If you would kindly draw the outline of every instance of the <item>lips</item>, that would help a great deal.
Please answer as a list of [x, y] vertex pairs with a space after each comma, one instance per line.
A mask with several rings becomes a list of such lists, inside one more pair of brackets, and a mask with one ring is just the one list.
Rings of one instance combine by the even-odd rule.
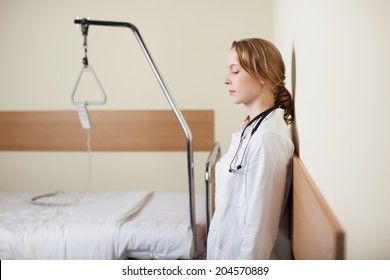
[[236, 91], [234, 90], [227, 90], [229, 91], [229, 95], [234, 95]]

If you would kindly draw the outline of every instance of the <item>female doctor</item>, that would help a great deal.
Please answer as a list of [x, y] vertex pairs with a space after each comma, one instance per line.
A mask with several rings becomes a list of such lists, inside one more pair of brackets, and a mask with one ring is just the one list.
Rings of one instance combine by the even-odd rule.
[[291, 259], [291, 252], [288, 234], [288, 214], [285, 210], [287, 198], [290, 188], [289, 164], [294, 152], [294, 147], [288, 125], [294, 121], [294, 111], [292, 98], [285, 86], [285, 67], [280, 53], [272, 43], [262, 39], [248, 39], [234, 42], [227, 56], [227, 74], [225, 83], [234, 104], [243, 104], [248, 112], [248, 116], [241, 126], [239, 133], [233, 134], [230, 148], [217, 164], [216, 175], [216, 209], [208, 232], [207, 259]]

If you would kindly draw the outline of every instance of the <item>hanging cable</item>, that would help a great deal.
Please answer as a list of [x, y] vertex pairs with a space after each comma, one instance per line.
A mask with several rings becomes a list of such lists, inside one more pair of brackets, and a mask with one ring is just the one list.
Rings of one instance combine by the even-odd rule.
[[[50, 207], [63, 207], [75, 205], [80, 202], [80, 201], [90, 190], [92, 184], [93, 158], [92, 147], [90, 142], [91, 140], [91, 135], [89, 127], [88, 129], [85, 129], [87, 138], [86, 141], [86, 145], [88, 157], [86, 182], [85, 184], [84, 191], [77, 196], [70, 196], [66, 194], [66, 193], [62, 191], [58, 191], [33, 197], [30, 201], [30, 204], [41, 206]], [[51, 201], [49, 199], [56, 196], [56, 199]]]
[[[91, 141], [91, 131], [90, 133], [91, 126], [87, 106], [90, 105], [104, 105], [107, 99], [106, 94], [102, 86], [93, 69], [89, 64], [87, 54], [88, 50], [87, 38], [89, 25], [84, 18], [81, 23], [81, 28], [83, 39], [84, 57], [82, 60], [83, 66], [71, 96], [72, 103], [76, 105], [77, 110], [81, 125], [86, 131], [86, 148], [88, 156], [88, 161], [86, 181], [84, 191], [77, 197], [67, 195], [62, 191], [58, 191], [37, 196], [31, 199], [30, 203], [36, 205], [49, 207], [54, 206], [59, 207], [75, 205], [81, 200], [90, 189], [92, 184], [92, 169], [93, 157]], [[96, 80], [103, 96], [102, 101], [76, 101], [74, 97], [83, 72], [92, 72], [92, 73]], [[59, 196], [64, 193], [63, 197]], [[49, 198], [53, 198], [51, 202]]]

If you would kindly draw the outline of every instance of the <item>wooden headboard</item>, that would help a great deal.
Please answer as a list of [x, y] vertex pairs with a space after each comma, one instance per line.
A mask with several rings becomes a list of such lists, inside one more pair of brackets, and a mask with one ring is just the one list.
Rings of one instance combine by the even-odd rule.
[[[91, 144], [94, 151], [186, 151], [186, 145], [185, 136], [172, 110], [148, 110], [146, 111], [90, 111], [91, 129]], [[86, 134], [80, 123], [76, 109], [72, 111], [6, 111], [0, 112], [0, 151], [85, 151]], [[214, 143], [214, 114], [212, 110], [185, 110], [181, 111], [191, 130], [193, 138], [193, 151], [210, 151]]]
[[344, 259], [344, 232], [342, 228], [319, 191], [316, 185], [308, 173], [299, 157], [294, 156], [293, 163], [293, 185], [292, 236], [292, 246], [295, 259], [312, 259], [316, 260], [331, 259]]

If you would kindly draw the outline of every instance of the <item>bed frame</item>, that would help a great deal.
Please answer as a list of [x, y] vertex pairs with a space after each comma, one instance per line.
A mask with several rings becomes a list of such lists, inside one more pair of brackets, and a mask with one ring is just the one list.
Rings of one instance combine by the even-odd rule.
[[[188, 142], [174, 112], [170, 110], [122, 111], [106, 111], [98, 110], [89, 112], [91, 124], [91, 144], [93, 151], [179, 151], [188, 152]], [[86, 139], [85, 132], [81, 126], [77, 111], [72, 111], [0, 111], [0, 151], [86, 151], [85, 143]], [[184, 110], [179, 113], [183, 115], [191, 133], [192, 151], [209, 151], [213, 148], [214, 140], [214, 112], [210, 110]], [[196, 249], [195, 201], [191, 181], [189, 192], [190, 214], [191, 225]], [[195, 248], [194, 257], [198, 255]]]

